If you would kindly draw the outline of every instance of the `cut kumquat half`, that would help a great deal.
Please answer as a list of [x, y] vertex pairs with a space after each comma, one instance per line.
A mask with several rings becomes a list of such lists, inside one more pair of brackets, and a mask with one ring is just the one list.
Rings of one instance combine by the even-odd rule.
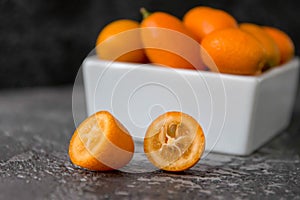
[[129, 133], [126, 129], [113, 115], [106, 111], [101, 111], [92, 115], [82, 122], [79, 126], [74, 133], [70, 142], [69, 149], [69, 155], [71, 160], [75, 165], [91, 170], [101, 171], [105, 171], [117, 169], [121, 168], [130, 162], [133, 156], [134, 148], [134, 143], [132, 138]]
[[158, 117], [158, 118], [153, 121], [147, 130], [144, 140], [144, 150], [147, 157], [151, 163], [160, 169], [167, 171], [182, 171], [190, 168], [196, 164], [200, 159], [204, 151], [205, 147], [205, 137], [202, 129], [198, 122], [193, 118], [185, 113], [179, 112], [168, 112]]

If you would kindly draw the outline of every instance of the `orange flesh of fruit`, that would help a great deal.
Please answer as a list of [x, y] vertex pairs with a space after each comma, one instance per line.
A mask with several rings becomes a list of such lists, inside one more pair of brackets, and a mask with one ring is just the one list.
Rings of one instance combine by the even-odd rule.
[[180, 112], [169, 112], [160, 116], [152, 122], [147, 131], [145, 136], [144, 143], [144, 150], [148, 158], [154, 165], [160, 169], [168, 171], [182, 171], [188, 169], [196, 164], [200, 159], [204, 151], [205, 147], [205, 137], [201, 127], [195, 119], [188, 115]]

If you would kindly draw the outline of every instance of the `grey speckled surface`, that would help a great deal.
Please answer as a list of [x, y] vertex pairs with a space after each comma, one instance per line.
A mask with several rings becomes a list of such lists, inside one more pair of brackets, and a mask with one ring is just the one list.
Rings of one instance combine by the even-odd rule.
[[158, 170], [146, 172], [151, 165], [144, 160], [139, 161], [140, 173], [131, 173], [119, 171], [102, 173], [87, 171], [76, 167], [71, 164], [67, 155], [68, 143], [74, 129], [71, 106], [72, 88], [67, 87], [61, 88], [48, 88], [26, 89], [15, 91], [0, 91], [0, 199], [132, 199], [247, 199], [300, 199], [300, 105], [296, 105], [292, 122], [286, 130], [262, 148], [248, 157], [244, 157], [216, 154], [210, 154], [191, 169], [181, 173], [168, 173]]

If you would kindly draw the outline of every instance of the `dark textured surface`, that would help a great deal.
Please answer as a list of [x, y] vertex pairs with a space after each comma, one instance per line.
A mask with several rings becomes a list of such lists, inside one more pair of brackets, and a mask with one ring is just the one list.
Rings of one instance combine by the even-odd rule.
[[271, 25], [280, 28], [288, 33], [294, 41], [299, 55], [298, 45], [300, 42], [300, 29], [298, 19], [299, 1], [295, 0], [287, 0], [289, 1], [277, 0], [268, 1], [254, 0], [231, 1], [225, 0], [191, 0], [187, 1], [177, 0], [168, 1], [164, 0], [131, 0], [127, 1], [121, 0], [45, 0], [41, 1], [23, 0], [0, 0], [0, 88], [63, 84], [68, 83], [72, 83], [79, 67], [84, 58], [93, 48], [99, 31], [108, 23], [116, 19], [125, 18], [141, 20], [141, 16], [139, 12], [139, 7], [145, 7], [152, 11], [165, 11], [175, 15], [181, 18], [189, 9], [198, 5], [207, 5], [226, 10], [230, 13], [240, 22], [254, 22], [263, 25]]
[[67, 155], [68, 143], [74, 129], [71, 106], [72, 87], [66, 87], [62, 88], [42, 88], [5, 91], [1, 91], [0, 98], [0, 199], [300, 199], [300, 126], [299, 122], [300, 116], [300, 104], [297, 103], [291, 124], [285, 131], [262, 148], [248, 157], [244, 157], [216, 154], [209, 154], [193, 168], [179, 174], [169, 173], [158, 170], [147, 172], [151, 167], [144, 159], [139, 161], [139, 173], [131, 173], [119, 171], [103, 173], [87, 171], [76, 167], [71, 164]]

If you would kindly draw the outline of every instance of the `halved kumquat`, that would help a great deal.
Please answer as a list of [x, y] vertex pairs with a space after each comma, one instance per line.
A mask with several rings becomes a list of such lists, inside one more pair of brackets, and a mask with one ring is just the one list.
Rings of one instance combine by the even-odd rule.
[[168, 171], [182, 171], [190, 168], [196, 164], [200, 159], [204, 151], [205, 147], [205, 137], [202, 129], [198, 122], [193, 118], [185, 113], [179, 112], [167, 112], [154, 120], [149, 127], [146, 133], [144, 140], [144, 150], [148, 158], [154, 165], [160, 169]]
[[89, 117], [81, 123], [74, 133], [70, 142], [69, 149], [69, 155], [72, 162], [76, 165], [90, 170], [105, 171], [111, 170], [118, 169], [124, 166], [129, 163], [133, 156], [134, 148], [134, 143], [132, 138], [129, 133], [126, 129], [113, 115], [106, 111], [101, 111], [96, 113]]

